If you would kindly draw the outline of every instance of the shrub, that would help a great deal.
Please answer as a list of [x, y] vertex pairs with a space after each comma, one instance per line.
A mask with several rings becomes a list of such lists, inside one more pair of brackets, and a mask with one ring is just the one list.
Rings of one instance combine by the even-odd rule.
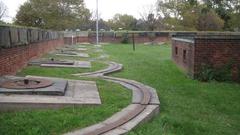
[[122, 35], [122, 39], [121, 43], [126, 44], [130, 43], [129, 42], [129, 40], [128, 33], [123, 33]]
[[215, 68], [211, 65], [203, 64], [201, 65], [200, 72], [198, 73], [196, 78], [201, 81], [208, 82], [206, 81], [214, 80], [222, 82], [225, 81], [231, 81], [232, 79], [232, 72], [233, 62], [230, 62], [225, 65], [221, 67]]
[[200, 72], [198, 73], [196, 78], [201, 81], [206, 82], [210, 80], [213, 80], [214, 76], [214, 71], [212, 67], [212, 66], [204, 64], [202, 64], [200, 70]]

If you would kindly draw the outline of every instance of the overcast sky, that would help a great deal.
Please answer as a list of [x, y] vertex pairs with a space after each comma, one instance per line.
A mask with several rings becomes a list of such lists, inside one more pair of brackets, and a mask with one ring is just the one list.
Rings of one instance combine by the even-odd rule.
[[[142, 14], [143, 10], [148, 10], [149, 7], [153, 5], [158, 1], [156, 0], [99, 0], [99, 11], [100, 17], [106, 20], [112, 18], [116, 13], [127, 14], [135, 16], [137, 18], [139, 18], [141, 12]], [[8, 17], [5, 17], [5, 20], [9, 22], [15, 17], [17, 11], [21, 4], [28, 0], [2, 0], [6, 5], [8, 8]], [[96, 7], [96, 0], [84, 0], [87, 7], [89, 9], [92, 11], [95, 11]]]

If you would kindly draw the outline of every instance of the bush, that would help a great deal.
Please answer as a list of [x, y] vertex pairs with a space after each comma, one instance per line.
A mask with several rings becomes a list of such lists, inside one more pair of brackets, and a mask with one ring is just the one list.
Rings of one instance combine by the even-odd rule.
[[126, 44], [130, 43], [129, 42], [129, 40], [128, 33], [123, 33], [122, 35], [122, 39], [121, 43]]
[[213, 80], [214, 76], [214, 71], [212, 67], [212, 66], [204, 64], [202, 66], [201, 64], [200, 72], [198, 73], [196, 78], [201, 81], [206, 82], [210, 80]]
[[232, 79], [232, 70], [233, 62], [229, 62], [229, 63], [223, 66], [218, 68], [214, 68], [212, 65], [202, 64], [200, 70], [200, 72], [198, 73], [196, 78], [201, 81], [206, 82], [212, 80], [223, 82], [224, 81], [231, 81]]

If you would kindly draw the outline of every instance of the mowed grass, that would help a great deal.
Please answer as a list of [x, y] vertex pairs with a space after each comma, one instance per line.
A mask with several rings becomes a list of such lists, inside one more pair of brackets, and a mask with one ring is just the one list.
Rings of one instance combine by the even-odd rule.
[[97, 84], [101, 97], [102, 105], [98, 106], [90, 106], [74, 107], [76, 108], [71, 107], [58, 110], [35, 110], [29, 111], [7, 112], [0, 112], [0, 135], [53, 135], [60, 134], [91, 125], [104, 120], [128, 105], [131, 100], [131, 92], [128, 90], [117, 84], [112, 83], [100, 80], [97, 80]]
[[130, 104], [131, 100], [131, 91], [130, 91], [118, 84], [112, 83], [97, 79], [75, 77], [70, 74], [87, 72], [99, 70], [104, 68], [108, 65], [103, 64], [100, 62], [92, 62], [92, 68], [88, 69], [76, 68], [47, 68], [36, 66], [28, 66], [18, 73], [19, 76], [24, 76], [29, 75], [42, 76], [64, 78], [74, 79], [89, 80], [96, 81], [100, 96], [103, 105], [95, 106], [70, 107], [66, 108], [57, 110], [46, 109], [42, 110], [34, 110], [11, 112], [0, 112], [0, 135], [55, 135], [86, 127], [93, 124], [100, 122], [111, 116], [125, 107]]
[[107, 65], [99, 62], [91, 62], [92, 66], [91, 68], [57, 68], [47, 67], [33, 66], [29, 66], [23, 69], [21, 72], [17, 73], [20, 76], [33, 75], [40, 76], [55, 77], [67, 78], [71, 78], [75, 77], [71, 74], [74, 74], [88, 72], [96, 71], [102, 69], [103, 69], [108, 66]]
[[159, 115], [155, 117], [149, 122], [139, 126], [128, 134], [131, 135], [175, 135], [240, 135], [240, 85], [233, 83], [223, 83], [213, 82], [205, 83], [190, 79], [185, 74], [185, 73], [174, 64], [171, 59], [171, 48], [169, 45], [157, 46], [151, 46], [137, 45], [135, 53], [132, 49], [131, 45], [122, 45], [108, 45], [104, 46], [104, 50], [110, 55], [112, 60], [124, 64], [124, 70], [114, 75], [115, 76], [136, 80], [156, 88], [161, 102]]

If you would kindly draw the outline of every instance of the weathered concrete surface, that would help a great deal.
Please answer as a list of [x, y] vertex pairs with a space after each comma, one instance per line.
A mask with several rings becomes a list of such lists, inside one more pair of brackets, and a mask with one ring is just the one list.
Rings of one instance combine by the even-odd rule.
[[[56, 79], [52, 80], [48, 79], [54, 83], [52, 85], [45, 88], [41, 88], [25, 89], [16, 89], [2, 88], [0, 84], [0, 94], [24, 94], [41, 95], [51, 95], [60, 96], [64, 95], [69, 81], [61, 79]], [[26, 79], [23, 77], [11, 77], [11, 79], [6, 77], [5, 78], [0, 81], [2, 81], [6, 80], [6, 81], [10, 79], [11, 80], [22, 79]], [[34, 79], [33, 77], [32, 79]]]
[[61, 60], [55, 59], [51, 60], [50, 58], [39, 58], [41, 59], [37, 59], [31, 60], [28, 64], [28, 65], [33, 66], [51, 67], [64, 67], [79, 68], [91, 68], [91, 62], [89, 61], [83, 61], [67, 60]]
[[104, 76], [113, 72], [119, 71], [123, 68], [121, 64], [119, 64], [112, 62], [108, 62], [109, 66], [105, 69], [93, 72], [80, 74], [74, 74], [80, 76], [94, 77], [98, 77], [102, 79], [120, 84], [129, 89], [132, 90], [133, 95], [132, 102], [130, 105], [106, 120], [100, 123], [82, 129], [67, 133], [66, 135], [77, 135], [81, 134], [88, 135], [98, 135], [102, 134], [107, 135], [118, 135], [127, 133], [139, 124], [148, 120], [159, 113], [159, 108], [160, 102], [159, 102], [157, 93], [155, 89], [136, 81], [120, 78], [106, 76]]
[[75, 50], [80, 51], [87, 51], [87, 48], [78, 48]]
[[87, 61], [74, 61], [74, 64], [72, 65], [68, 65], [54, 64], [42, 64], [39, 66], [46, 67], [56, 67], [71, 68], [91, 68], [91, 62]]
[[[90, 56], [86, 53], [79, 53], [73, 52], [75, 53], [71, 52], [69, 54], [65, 53], [56, 53], [57, 56], [62, 56], [75, 57], [80, 57], [87, 58]], [[71, 55], [71, 53], [72, 53], [72, 54]]]
[[[12, 95], [6, 94], [0, 94], [0, 111], [4, 111], [22, 109], [46, 108], [59, 108], [69, 106], [93, 105], [100, 105], [101, 101], [97, 87], [95, 82], [91, 81], [70, 80], [68, 80], [68, 86], [66, 92], [64, 96], [51, 96], [31, 95], [26, 95], [10, 94]], [[55, 80], [60, 79], [58, 78], [41, 77], [33, 76], [26, 76], [28, 77], [32, 77], [48, 79]]]

